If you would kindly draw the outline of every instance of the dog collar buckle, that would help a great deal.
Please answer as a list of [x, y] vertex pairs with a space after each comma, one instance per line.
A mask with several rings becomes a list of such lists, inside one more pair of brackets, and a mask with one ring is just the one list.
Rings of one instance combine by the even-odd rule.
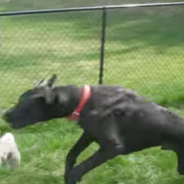
[[79, 113], [78, 112], [74, 112], [71, 114], [77, 115], [78, 117]]
[[77, 120], [80, 114], [79, 113], [74, 111], [71, 116], [68, 117], [68, 120]]

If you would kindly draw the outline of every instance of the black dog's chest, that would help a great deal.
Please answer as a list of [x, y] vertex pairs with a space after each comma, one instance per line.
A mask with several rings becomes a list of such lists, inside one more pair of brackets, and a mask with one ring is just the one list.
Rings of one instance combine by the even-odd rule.
[[130, 119], [123, 116], [122, 118], [120, 117], [114, 116], [116, 117], [108, 117], [103, 120], [104, 121], [98, 121], [97, 119], [90, 117], [92, 118], [86, 118], [89, 120], [79, 122], [81, 128], [89, 135], [94, 138], [94, 139], [101, 147], [108, 148], [106, 149], [113, 148], [109, 145], [115, 146], [119, 141], [123, 143], [126, 150], [125, 152], [127, 153], [137, 151], [154, 146], [156, 146], [160, 143], [160, 139], [159, 132], [158, 132], [153, 129], [148, 128], [148, 129], [143, 128], [144, 125], [135, 121], [130, 121]]
[[99, 137], [103, 137], [103, 131], [104, 133], [103, 128], [103, 127], [100, 122], [95, 122], [87, 121], [85, 122], [80, 122], [79, 124], [80, 128], [81, 128], [85, 131], [83, 132], [87, 132], [88, 134], [96, 139], [101, 138]]

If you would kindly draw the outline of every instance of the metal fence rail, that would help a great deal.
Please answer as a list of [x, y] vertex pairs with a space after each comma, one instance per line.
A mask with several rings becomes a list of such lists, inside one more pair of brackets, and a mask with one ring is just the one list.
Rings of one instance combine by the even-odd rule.
[[[21, 87], [16, 91], [12, 86], [15, 82], [7, 82], [12, 85], [1, 84], [5, 95], [9, 94], [10, 99], [12, 94], [8, 92], [18, 93], [29, 86], [24, 84], [36, 78], [36, 71], [39, 67], [39, 76], [45, 75], [44, 71], [53, 72], [55, 68], [59, 68], [61, 62], [60, 72], [66, 78], [65, 83], [97, 83], [96, 79], [91, 80], [94, 76], [98, 76], [98, 83], [124, 84], [127, 87], [133, 88], [146, 95], [154, 98], [159, 101], [160, 97], [170, 99], [173, 95], [165, 97], [167, 91], [170, 95], [173, 91], [177, 91], [174, 98], [182, 93], [183, 89], [182, 82], [177, 82], [183, 77], [181, 72], [176, 72], [183, 67], [182, 60], [182, 51], [183, 47], [182, 40], [181, 32], [184, 31], [184, 27], [178, 22], [182, 16], [182, 10], [184, 2], [170, 2], [166, 3], [148, 3], [136, 4], [110, 5], [87, 7], [36, 10], [9, 12], [1, 12], [0, 16], [2, 20], [1, 28], [3, 45], [1, 47], [1, 54], [0, 58], [2, 67], [0, 75], [7, 76], [12, 80], [17, 80]], [[37, 66], [33, 58], [39, 60], [42, 67]], [[29, 76], [30, 70], [34, 71], [34, 75]], [[75, 81], [80, 74], [82, 80]], [[20, 80], [21, 72], [25, 78]], [[24, 64], [25, 60], [29, 60], [28, 65]], [[89, 59], [89, 63], [82, 61]], [[150, 68], [156, 72], [152, 74]], [[94, 62], [99, 60], [99, 65]], [[120, 63], [121, 59], [126, 61]], [[15, 75], [14, 79], [10, 74]], [[164, 41], [169, 42], [164, 45]], [[155, 59], [150, 59], [152, 55]], [[53, 63], [59, 59], [58, 63]], [[45, 66], [50, 64], [50, 68]], [[81, 73], [85, 73], [83, 78]], [[174, 54], [169, 56], [170, 52]], [[76, 63], [77, 59], [81, 61]], [[164, 80], [168, 79], [169, 83]], [[75, 46], [76, 42], [79, 46]], [[171, 60], [175, 60], [171, 64]], [[15, 71], [19, 71], [18, 75]], [[157, 29], [160, 32], [156, 33]], [[178, 60], [175, 56], [178, 55]], [[60, 50], [63, 54], [61, 56]], [[28, 70], [26, 74], [25, 70]], [[123, 76], [121, 80], [119, 78]]]
[[132, 4], [114, 5], [107, 5], [99, 6], [85, 7], [67, 8], [54, 9], [36, 10], [19, 11], [13, 12], [6, 12], [0, 13], [0, 16], [8, 16], [25, 15], [36, 14], [53, 13], [70, 12], [80, 11], [78, 12], [84, 11], [92, 11], [96, 10], [111, 9], [131, 8], [149, 7], [153, 7], [170, 6], [180, 6], [184, 5], [184, 2], [167, 2], [163, 3], [148, 3]]

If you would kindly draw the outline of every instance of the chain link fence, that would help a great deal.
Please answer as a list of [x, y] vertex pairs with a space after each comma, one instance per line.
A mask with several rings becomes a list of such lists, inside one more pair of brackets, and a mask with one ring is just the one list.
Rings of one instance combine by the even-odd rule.
[[160, 7], [146, 7], [108, 10], [107, 26], [106, 33], [104, 76], [104, 84], [120, 84], [128, 88], [133, 89], [139, 93], [161, 104], [170, 104], [173, 102], [180, 101], [184, 94], [184, 87], [183, 83], [184, 79], [184, 59], [184, 35], [183, 37], [184, 27], [182, 23], [183, 11], [184, 6], [174, 6], [164, 7], [158, 6]]
[[128, 8], [117, 6], [113, 8], [103, 7], [95, 7], [79, 11], [74, 10], [63, 12], [55, 12], [55, 10], [43, 13], [36, 13], [26, 12], [26, 15], [19, 15], [13, 16], [16, 12], [0, 14], [0, 38], [1, 43], [0, 52], [0, 71], [1, 81], [0, 86], [1, 92], [0, 99], [2, 108], [15, 101], [20, 94], [27, 89], [33, 87], [35, 81], [48, 77], [54, 73], [58, 73], [58, 80], [61, 85], [72, 84], [82, 85], [86, 83], [91, 84], [96, 84], [100, 82], [104, 84], [118, 84], [135, 90], [139, 93], [150, 98], [156, 102], [173, 101], [184, 94], [183, 76], [184, 66], [183, 62], [184, 54], [183, 50], [184, 46], [183, 6], [172, 6], [172, 2], [170, 6], [140, 7]]
[[[10, 107], [15, 100], [26, 90], [33, 87], [35, 82], [43, 78], [49, 77], [54, 73], [58, 74], [58, 83], [61, 85], [74, 84], [79, 85], [104, 83], [102, 84], [120, 85], [132, 89], [158, 103], [166, 104], [175, 102], [183, 97], [184, 93], [184, 62], [184, 23], [183, 25], [184, 6], [174, 6], [136, 7], [123, 7], [117, 6], [113, 8], [109, 6], [88, 7], [84, 12], [82, 8], [77, 9], [50, 10], [20, 12], [0, 13], [0, 75], [1, 79], [0, 86], [0, 111]], [[52, 182], [63, 183], [62, 178], [57, 176], [64, 173], [64, 165], [66, 156], [70, 148], [79, 137], [80, 132], [73, 123], [63, 122], [53, 120], [53, 122], [48, 122], [41, 127], [37, 126], [33, 126], [21, 133], [15, 133], [22, 154], [23, 162], [20, 171], [14, 173], [10, 176], [1, 174], [1, 183], [17, 183], [21, 181], [27, 181], [31, 178], [30, 183], [36, 181], [40, 183]], [[117, 167], [110, 162], [99, 170], [89, 173], [89, 182], [94, 183], [104, 182], [111, 183], [124, 181], [124, 178], [130, 178], [129, 182], [142, 181], [148, 181], [149, 175], [144, 176], [146, 172], [154, 174], [153, 170], [156, 170], [154, 179], [158, 175], [157, 171], [161, 169], [154, 165], [160, 165], [160, 160], [167, 157], [152, 151], [152, 155], [159, 155], [158, 164], [147, 158], [144, 163], [140, 156], [122, 160], [119, 157], [116, 163], [126, 165], [125, 175], [118, 174], [119, 166]], [[96, 149], [96, 145], [92, 144], [82, 155], [78, 161], [82, 160], [91, 154]], [[134, 163], [128, 164], [132, 158], [143, 164], [143, 170], [138, 169]], [[0, 122], [2, 132], [5, 132], [10, 128]], [[113, 168], [107, 172], [102, 172], [108, 168]], [[165, 180], [169, 181], [167, 175], [164, 174]], [[152, 181], [158, 183], [156, 179]]]

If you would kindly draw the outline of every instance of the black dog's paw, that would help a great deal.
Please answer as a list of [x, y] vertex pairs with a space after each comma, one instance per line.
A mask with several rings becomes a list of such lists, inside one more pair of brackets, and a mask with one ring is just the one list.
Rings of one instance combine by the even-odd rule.
[[65, 184], [74, 184], [78, 182], [81, 182], [83, 180], [81, 178], [75, 179], [77, 177], [75, 177], [70, 174], [65, 173], [64, 178]]
[[67, 180], [68, 181], [64, 184], [76, 184], [76, 183], [81, 181], [81, 179], [76, 180], [74, 179], [71, 179]]

